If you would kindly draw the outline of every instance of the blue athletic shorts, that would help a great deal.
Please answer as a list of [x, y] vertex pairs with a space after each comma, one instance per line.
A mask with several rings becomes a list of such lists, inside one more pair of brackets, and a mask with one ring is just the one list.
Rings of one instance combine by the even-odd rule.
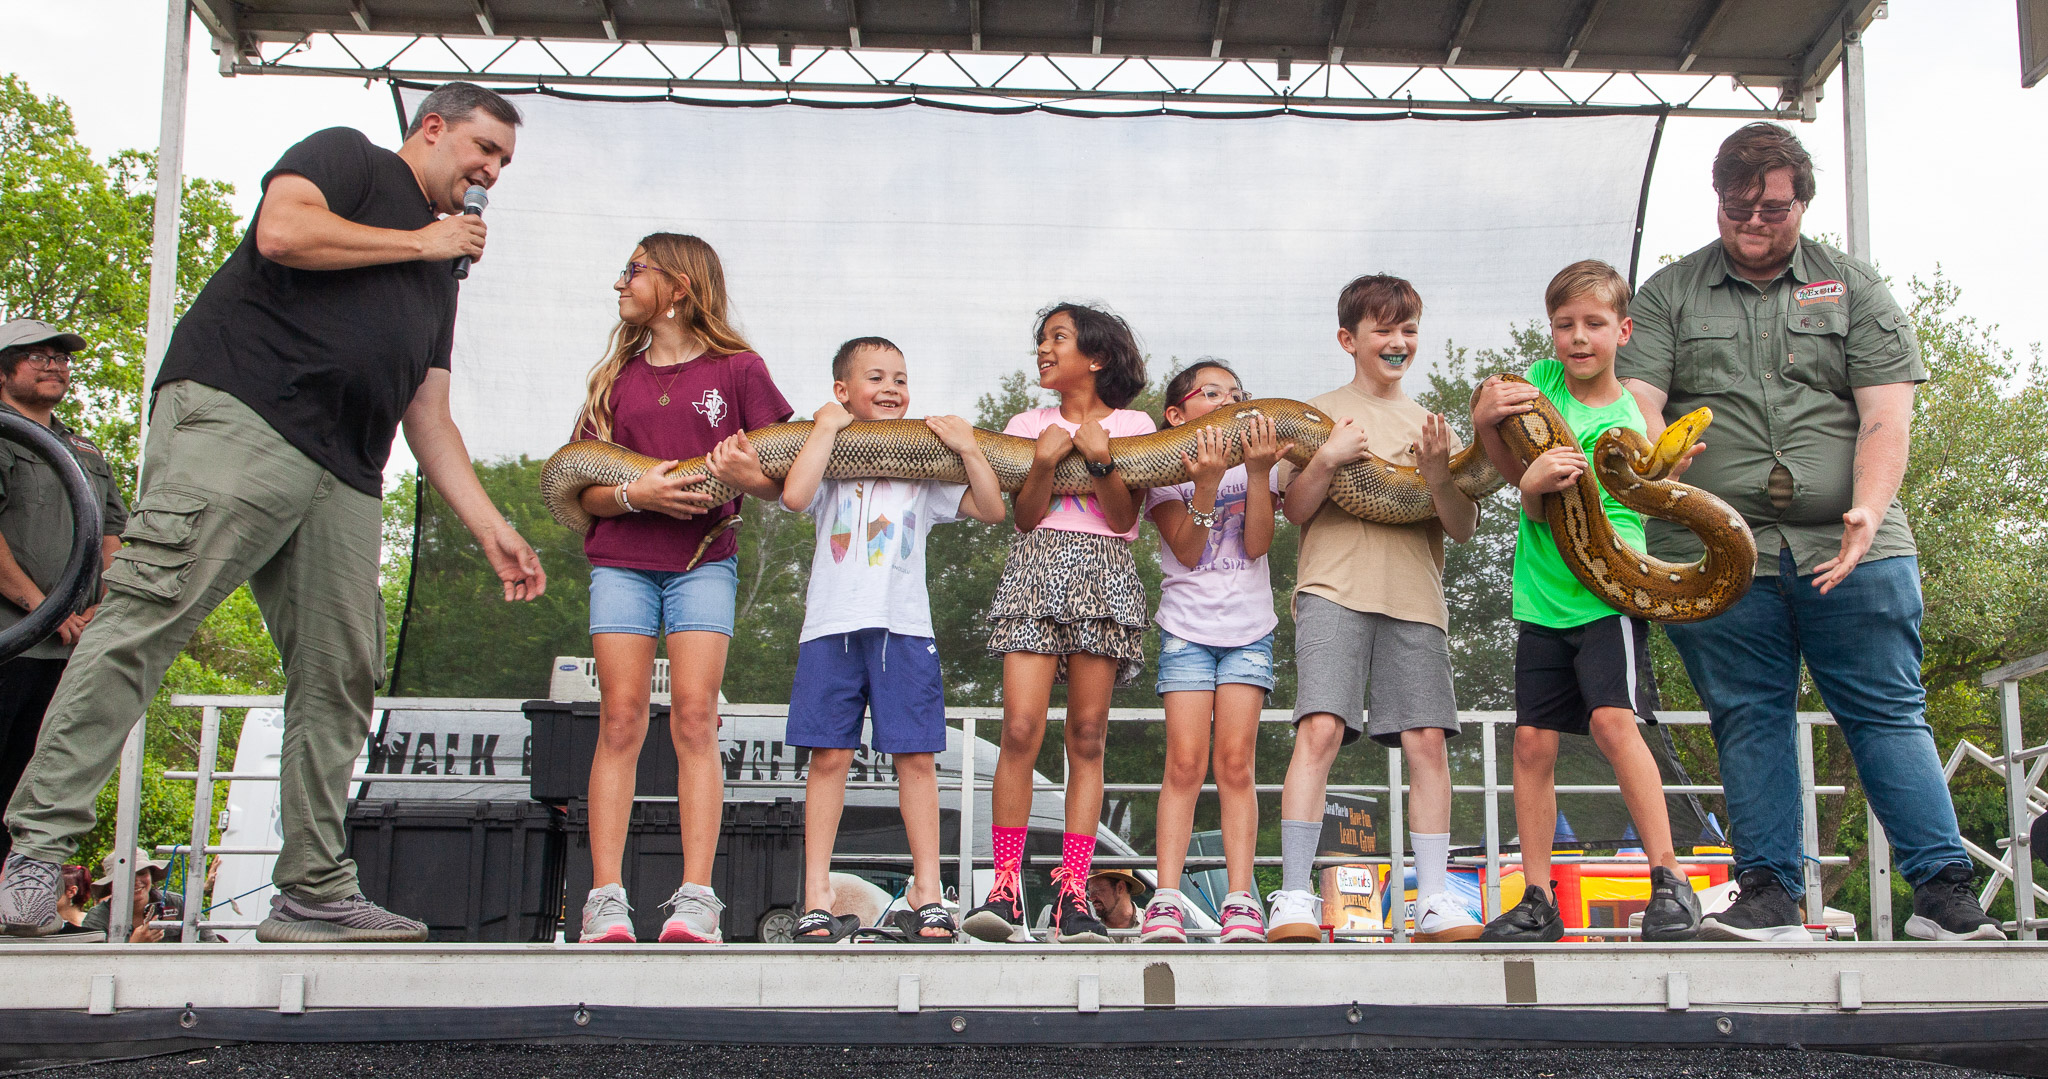
[[1275, 684], [1273, 673], [1273, 634], [1269, 633], [1251, 644], [1230, 648], [1205, 645], [1184, 640], [1162, 629], [1156, 691], [1159, 695], [1179, 691], [1212, 691], [1220, 684], [1232, 683], [1254, 685], [1270, 692]]
[[704, 563], [688, 573], [598, 566], [592, 569], [589, 593], [590, 633], [626, 633], [653, 637], [685, 631], [713, 631], [730, 637], [734, 631], [735, 604], [738, 582], [735, 556], [720, 561]]
[[942, 678], [935, 642], [930, 638], [904, 636], [877, 627], [815, 638], [800, 644], [785, 741], [804, 748], [860, 748], [864, 714], [873, 711], [873, 750], [884, 753], [939, 753], [946, 748], [945, 710]]

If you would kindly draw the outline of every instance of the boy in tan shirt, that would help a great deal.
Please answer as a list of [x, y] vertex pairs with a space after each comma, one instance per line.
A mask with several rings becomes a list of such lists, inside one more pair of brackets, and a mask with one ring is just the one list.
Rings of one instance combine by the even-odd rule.
[[[1354, 379], [1310, 402], [1337, 422], [1333, 434], [1305, 468], [1284, 473], [1286, 518], [1304, 526], [1294, 600], [1298, 680], [1295, 744], [1282, 795], [1283, 886], [1270, 897], [1269, 941], [1307, 942], [1320, 939], [1321, 905], [1307, 888], [1321, 833], [1328, 773], [1340, 747], [1368, 734], [1378, 743], [1402, 748], [1411, 788], [1408, 817], [1417, 878], [1414, 939], [1425, 942], [1471, 940], [1482, 927], [1446, 890], [1451, 789], [1445, 740], [1459, 731], [1447, 638], [1447, 612], [1442, 592], [1443, 537], [1462, 542], [1471, 537], [1479, 508], [1453, 485], [1448, 464], [1458, 442], [1443, 416], [1429, 413], [1403, 393], [1401, 380], [1417, 357], [1421, 300], [1410, 282], [1383, 274], [1354, 279], [1340, 294], [1338, 343], [1354, 359]], [[1354, 518], [1326, 498], [1332, 474], [1369, 454], [1394, 463], [1416, 466], [1428, 484], [1438, 516], [1412, 525], [1383, 525]], [[1405, 893], [1398, 866], [1389, 884], [1396, 895]]]

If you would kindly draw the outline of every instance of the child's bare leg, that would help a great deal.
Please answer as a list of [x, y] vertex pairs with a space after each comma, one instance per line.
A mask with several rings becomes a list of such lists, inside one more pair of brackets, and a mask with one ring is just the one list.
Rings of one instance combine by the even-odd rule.
[[1011, 652], [1004, 655], [1003, 705], [1004, 713], [1000, 752], [992, 787], [992, 824], [997, 827], [1028, 828], [1032, 796], [1033, 773], [1045, 730], [1046, 719], [1058, 656], [1026, 652]]
[[1066, 764], [1065, 805], [1065, 830], [1071, 834], [1095, 836], [1099, 824], [1102, 799], [1103, 768], [1110, 701], [1119, 662], [1114, 658], [1076, 652], [1068, 657], [1068, 701], [1065, 728]]
[[602, 633], [591, 636], [601, 695], [599, 736], [590, 771], [588, 805], [594, 888], [620, 884], [623, 856], [636, 784], [637, 764], [649, 723], [649, 702], [655, 641], [653, 637], [629, 633]]
[[1550, 892], [1550, 858], [1556, 831], [1555, 767], [1560, 737], [1557, 731], [1519, 725], [1515, 731], [1513, 780], [1515, 807], [1522, 851], [1522, 865], [1526, 885]]
[[1157, 805], [1156, 832], [1156, 861], [1159, 888], [1178, 890], [1192, 831], [1193, 817], [1201, 785], [1208, 772], [1211, 718], [1215, 691], [1171, 691], [1164, 695], [1166, 738], [1166, 762]]
[[1447, 833], [1450, 827], [1451, 789], [1444, 728], [1419, 728], [1401, 732], [1401, 743], [1410, 791], [1408, 801], [1408, 826], [1411, 831], [1432, 834]]
[[[855, 750], [843, 748], [816, 748], [811, 751], [806, 786], [805, 826], [805, 909], [831, 910], [835, 896], [830, 880], [832, 856], [843, 808], [847, 779]], [[813, 935], [829, 936], [829, 929]]]
[[723, 778], [718, 747], [718, 696], [730, 640], [725, 634], [711, 631], [684, 631], [668, 635], [671, 678], [671, 734], [678, 761], [678, 790], [685, 882], [710, 887], [722, 818]]
[[1345, 724], [1341, 717], [1328, 713], [1312, 713], [1295, 723], [1295, 740], [1283, 785], [1281, 815], [1283, 820], [1322, 822], [1327, 781], [1330, 769], [1343, 743]]
[[1214, 771], [1221, 811], [1221, 824], [1229, 891], [1254, 892], [1254, 869], [1259, 815], [1254, 772], [1260, 711], [1265, 702], [1265, 691], [1256, 685], [1227, 683], [1217, 688], [1214, 709]]
[[1635, 715], [1627, 708], [1603, 707], [1593, 710], [1589, 726], [1595, 743], [1611, 764], [1643, 849], [1651, 864], [1678, 870], [1660, 772], [1654, 757], [1641, 737]]
[[[899, 801], [913, 862], [913, 878], [906, 897], [913, 910], [942, 899], [940, 860], [940, 819], [937, 776], [934, 755], [930, 753], [894, 754], [893, 761], [899, 787]], [[943, 936], [939, 930], [926, 930], [923, 935]]]

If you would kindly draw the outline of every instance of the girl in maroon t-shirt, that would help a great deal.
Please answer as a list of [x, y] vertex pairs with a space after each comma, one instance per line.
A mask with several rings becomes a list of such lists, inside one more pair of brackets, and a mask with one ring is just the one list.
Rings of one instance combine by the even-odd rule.
[[580, 492], [580, 503], [596, 520], [584, 543], [591, 564], [590, 631], [601, 695], [601, 732], [590, 775], [589, 810], [594, 887], [586, 899], [580, 941], [632, 942], [635, 938], [620, 874], [640, 752], [647, 733], [656, 637], [666, 632], [670, 669], [671, 731], [677, 751], [684, 873], [659, 939], [664, 942], [719, 942], [721, 904], [709, 884], [723, 814], [717, 705], [734, 619], [739, 499], [711, 506], [708, 495], [686, 489], [705, 475], [669, 471], [685, 459], [709, 454], [708, 471], [725, 483], [764, 501], [780, 498], [780, 484], [764, 476], [744, 432], [787, 420], [793, 412], [772, 382], [764, 362], [726, 321], [727, 300], [722, 268], [714, 249], [697, 237], [657, 232], [640, 240], [615, 285], [620, 315], [606, 358], [592, 370], [575, 437], [605, 439], [662, 461], [625, 485], [593, 485]]

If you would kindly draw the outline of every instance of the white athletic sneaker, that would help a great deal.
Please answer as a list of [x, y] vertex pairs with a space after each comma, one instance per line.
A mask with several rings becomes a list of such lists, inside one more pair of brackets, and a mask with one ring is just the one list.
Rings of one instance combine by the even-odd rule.
[[1141, 925], [1140, 940], [1145, 943], [1186, 943], [1187, 939], [1184, 922], [1185, 915], [1182, 894], [1176, 889], [1158, 889], [1146, 904]]
[[724, 905], [709, 886], [683, 882], [663, 906], [672, 912], [664, 924], [659, 939], [661, 943], [722, 943], [720, 918]]
[[1322, 903], [1316, 896], [1306, 890], [1278, 890], [1268, 895], [1269, 919], [1266, 941], [1278, 943], [1319, 943], [1323, 938], [1321, 925]]
[[621, 885], [611, 884], [590, 891], [584, 904], [579, 943], [634, 943], [637, 938], [630, 917], [630, 908], [625, 891]]
[[1225, 894], [1221, 908], [1222, 928], [1219, 940], [1224, 943], [1263, 942], [1266, 938], [1267, 930], [1259, 901], [1253, 893], [1246, 891], [1236, 891]]
[[1436, 943], [1470, 941], [1479, 938], [1484, 928], [1460, 902], [1446, 892], [1440, 892], [1417, 901], [1412, 940], [1419, 943]]

